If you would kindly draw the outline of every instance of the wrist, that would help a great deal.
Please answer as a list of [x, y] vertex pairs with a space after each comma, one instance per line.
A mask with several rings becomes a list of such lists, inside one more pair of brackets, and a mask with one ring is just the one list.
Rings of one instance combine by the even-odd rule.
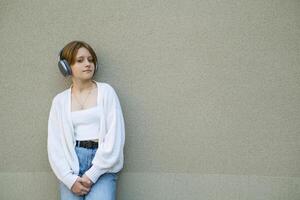
[[85, 172], [85, 175], [94, 183], [96, 182], [101, 175], [105, 173], [105, 170], [103, 170], [98, 167], [94, 165], [92, 165], [90, 169]]

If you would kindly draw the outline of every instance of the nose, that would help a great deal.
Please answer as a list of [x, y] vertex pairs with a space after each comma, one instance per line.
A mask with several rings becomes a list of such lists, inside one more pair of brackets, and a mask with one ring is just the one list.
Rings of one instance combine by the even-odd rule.
[[90, 66], [91, 63], [87, 60], [89, 59], [85, 59], [85, 64], [86, 66]]
[[92, 64], [94, 63], [87, 61], [89, 60], [85, 60], [84, 64], [85, 68], [91, 69], [92, 68]]

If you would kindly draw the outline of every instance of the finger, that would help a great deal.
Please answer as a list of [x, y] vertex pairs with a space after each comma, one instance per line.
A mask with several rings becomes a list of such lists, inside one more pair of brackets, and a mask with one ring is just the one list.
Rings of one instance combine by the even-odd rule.
[[79, 189], [75, 194], [79, 196], [86, 194], [86, 192], [81, 189]]
[[88, 187], [86, 187], [82, 185], [81, 190], [81, 191], [88, 192], [90, 191], [90, 188]]
[[86, 185], [91, 186], [92, 185], [92, 181], [88, 180], [89, 179], [84, 179], [82, 183]]
[[88, 180], [83, 178], [82, 179], [82, 183], [88, 183]]
[[81, 183], [82, 182], [82, 178], [80, 177], [79, 176], [76, 180], [76, 181]]
[[84, 182], [84, 179], [81, 177], [79, 177], [78, 180], [80, 182]]
[[86, 185], [90, 186], [92, 184], [85, 180], [81, 182], [82, 185]]
[[82, 185], [86, 187], [90, 188], [91, 184], [89, 184], [85, 182], [83, 182]]
[[77, 195], [80, 197], [87, 194], [88, 193], [83, 192], [79, 192]]
[[86, 186], [91, 186], [91, 182], [90, 181], [86, 181], [82, 183]]
[[88, 179], [86, 179], [86, 182], [89, 184], [91, 184], [91, 181]]
[[82, 178], [88, 183], [91, 184], [92, 182], [88, 176], [86, 175], [85, 174]]
[[90, 187], [91, 184], [86, 180], [83, 178], [79, 181], [80, 184], [86, 187]]
[[82, 184], [83, 187], [88, 188], [85, 184]]

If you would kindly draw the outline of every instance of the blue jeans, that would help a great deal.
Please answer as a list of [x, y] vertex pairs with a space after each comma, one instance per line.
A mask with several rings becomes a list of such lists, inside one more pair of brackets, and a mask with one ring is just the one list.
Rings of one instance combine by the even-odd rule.
[[[59, 181], [59, 186], [60, 196], [61, 200], [115, 200], [116, 198], [116, 187], [117, 173], [105, 173], [98, 178], [97, 182], [93, 184], [88, 194], [80, 196], [78, 196], [69, 189], [63, 182]], [[75, 147], [75, 150], [78, 157], [79, 163], [79, 176], [82, 176], [92, 165], [92, 161], [95, 155], [97, 149], [89, 149], [81, 147]]]

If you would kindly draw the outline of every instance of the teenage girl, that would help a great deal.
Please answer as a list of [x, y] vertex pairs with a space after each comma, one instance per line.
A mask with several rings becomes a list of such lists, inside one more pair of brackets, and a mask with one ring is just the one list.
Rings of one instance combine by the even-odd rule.
[[98, 63], [96, 54], [88, 43], [81, 41], [73, 41], [69, 43], [60, 51], [58, 64], [60, 72], [65, 76], [70, 76], [72, 80], [72, 85], [67, 89], [59, 93], [53, 98], [48, 121], [48, 154], [49, 162], [54, 173], [59, 181], [59, 189], [61, 200], [114, 200], [116, 197], [116, 181], [118, 176], [118, 172], [122, 169], [124, 160], [123, 151], [125, 140], [125, 132], [124, 121], [122, 111], [118, 97], [114, 89], [108, 83], [93, 81], [93, 77], [98, 68]]

